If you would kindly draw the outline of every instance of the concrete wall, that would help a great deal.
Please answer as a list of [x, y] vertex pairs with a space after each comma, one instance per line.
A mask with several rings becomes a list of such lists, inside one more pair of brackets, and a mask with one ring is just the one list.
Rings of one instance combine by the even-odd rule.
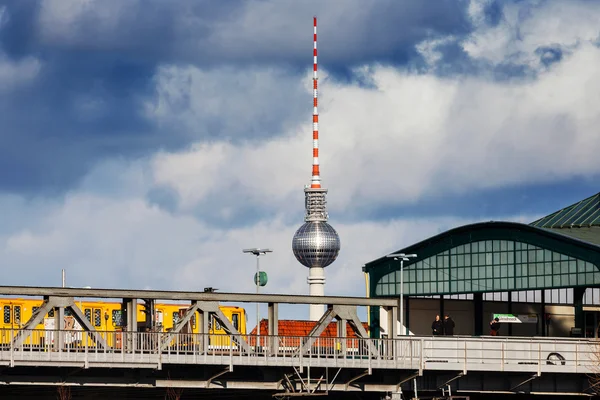
[[[419, 335], [431, 335], [431, 324], [439, 312], [440, 304], [440, 299], [409, 299], [409, 324], [410, 334]], [[472, 300], [444, 300], [444, 312], [452, 317], [455, 322], [455, 335], [473, 335], [475, 331], [474, 304]], [[546, 312], [552, 315], [549, 325], [549, 336], [566, 337], [570, 336], [570, 330], [574, 325], [574, 308], [570, 306], [546, 305]], [[519, 324], [512, 324], [512, 336], [542, 336], [543, 317], [540, 304], [512, 303], [512, 314], [538, 314], [538, 324], [523, 323]], [[490, 334], [489, 324], [494, 313], [508, 313], [508, 304], [503, 302], [483, 302], [483, 321], [482, 331], [485, 336]], [[381, 308], [380, 313], [380, 323], [383, 333], [387, 333], [387, 313]], [[504, 323], [500, 330], [500, 336], [509, 336], [508, 324]], [[400, 332], [400, 326], [399, 321], [397, 325], [398, 332]], [[406, 302], [405, 304], [405, 319], [406, 317]]]

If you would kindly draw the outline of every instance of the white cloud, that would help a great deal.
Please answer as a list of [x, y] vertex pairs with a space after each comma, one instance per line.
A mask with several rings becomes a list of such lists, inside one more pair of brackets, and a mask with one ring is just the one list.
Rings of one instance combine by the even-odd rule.
[[30, 82], [37, 77], [42, 67], [42, 63], [35, 57], [29, 57], [19, 60], [13, 60], [5, 56], [0, 49], [0, 93], [4, 91], [12, 89], [16, 87]]
[[463, 47], [468, 54], [475, 59], [486, 60], [494, 64], [499, 64], [508, 61], [527, 65], [536, 69], [540, 67], [540, 55], [535, 53], [539, 47], [550, 46], [559, 46], [566, 51], [571, 51], [580, 44], [594, 42], [598, 39], [600, 32], [597, 22], [600, 17], [600, 4], [583, 1], [559, 2], [561, 1], [505, 3], [503, 9], [503, 18], [496, 26], [490, 27], [486, 25], [483, 12], [486, 1], [475, 0], [471, 2], [469, 9], [469, 15], [473, 23], [477, 28], [474, 33], [464, 40]]
[[[372, 78], [377, 90], [322, 79], [320, 87], [321, 168], [324, 185], [330, 189], [329, 201], [332, 215], [349, 215], [366, 208], [416, 202], [432, 194], [440, 195], [520, 184], [547, 182], [581, 176], [594, 176], [600, 172], [596, 159], [600, 144], [595, 138], [595, 127], [600, 124], [600, 113], [596, 105], [600, 103], [600, 73], [594, 66], [600, 64], [600, 49], [590, 44], [584, 44], [532, 81], [496, 82], [479, 77], [441, 78], [429, 75], [418, 75], [385, 67], [372, 67]], [[311, 154], [310, 115], [308, 111], [303, 122], [288, 121], [280, 137], [250, 143], [221, 141], [200, 144], [183, 153], [162, 153], [153, 160], [155, 183], [176, 189], [185, 210], [210, 202], [213, 211], [230, 209], [240, 202], [258, 208], [271, 207], [274, 211], [289, 212], [302, 207], [301, 188], [309, 181]], [[205, 102], [202, 89], [191, 89], [188, 94], [198, 109]], [[311, 82], [306, 75], [301, 82]], [[168, 73], [176, 74], [174, 67]]]
[[[230, 229], [210, 227], [189, 216], [171, 214], [141, 200], [142, 193], [111, 198], [89, 193], [81, 190], [66, 197], [64, 201], [50, 204], [42, 217], [29, 219], [0, 237], [0, 264], [5, 266], [4, 284], [27, 285], [59, 285], [61, 268], [67, 270], [67, 285], [74, 286], [171, 289], [176, 290], [201, 290], [205, 287], [215, 287], [224, 292], [253, 292], [254, 259], [241, 252], [242, 248], [259, 246], [274, 248], [274, 252], [262, 260], [261, 266], [269, 275], [268, 293], [307, 294], [306, 278], [309, 271], [296, 261], [291, 251], [291, 237], [303, 221], [287, 224], [276, 218], [266, 219], [251, 226]], [[338, 260], [327, 269], [326, 293], [333, 295], [351, 295], [362, 296], [364, 292], [364, 279], [361, 269], [362, 264], [393, 250], [467, 221], [455, 218], [416, 218], [408, 220], [390, 220], [382, 223], [368, 221], [335, 225], [342, 238], [342, 251]], [[4, 197], [0, 202], [4, 210], [11, 203]]]

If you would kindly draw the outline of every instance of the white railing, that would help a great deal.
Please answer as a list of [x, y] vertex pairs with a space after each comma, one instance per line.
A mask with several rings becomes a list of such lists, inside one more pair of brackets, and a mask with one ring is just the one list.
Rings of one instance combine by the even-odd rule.
[[504, 371], [574, 373], [600, 373], [600, 342], [586, 339], [538, 338], [419, 337], [412, 336], [395, 339], [324, 338], [273, 336], [261, 336], [257, 344], [257, 337], [248, 335], [174, 334], [170, 336], [161, 332], [99, 332], [107, 346], [95, 343], [92, 336], [80, 331], [59, 331], [33, 330], [25, 332], [25, 340], [15, 340], [18, 330], [0, 330], [0, 364], [12, 366], [25, 364], [48, 365], [76, 364], [88, 367], [180, 364], [246, 365], [303, 367], [308, 366], [390, 369], [478, 371]]

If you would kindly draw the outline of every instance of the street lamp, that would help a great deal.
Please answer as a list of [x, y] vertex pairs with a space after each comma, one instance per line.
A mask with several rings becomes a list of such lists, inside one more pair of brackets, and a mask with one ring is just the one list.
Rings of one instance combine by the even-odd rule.
[[[243, 253], [248, 253], [252, 254], [256, 256], [256, 274], [254, 278], [256, 286], [256, 293], [259, 294], [259, 287], [266, 285], [267, 281], [266, 280], [266, 274], [264, 281], [261, 280], [260, 265], [260, 256], [264, 254], [272, 252], [274, 250], [269, 249], [253, 248], [248, 249], [243, 249]], [[259, 302], [257, 301], [256, 309], [257, 331], [257, 348], [258, 346], [258, 338], [260, 335], [260, 329], [259, 322], [260, 324], [259, 313]]]
[[403, 296], [404, 292], [403, 279], [403, 265], [404, 261], [409, 261], [410, 258], [418, 257], [416, 254], [410, 254], [399, 253], [395, 254], [390, 254], [386, 256], [400, 262], [400, 311], [399, 309], [400, 315], [400, 320], [401, 328], [403, 331], [403, 336], [406, 331], [404, 326], [403, 313]]

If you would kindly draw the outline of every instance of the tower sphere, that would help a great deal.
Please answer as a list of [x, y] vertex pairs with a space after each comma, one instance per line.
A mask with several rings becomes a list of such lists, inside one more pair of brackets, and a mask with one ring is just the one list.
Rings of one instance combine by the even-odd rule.
[[340, 240], [339, 236], [333, 227], [326, 222], [322, 221], [310, 221], [303, 224], [296, 232], [292, 240], [292, 250], [297, 260], [306, 267], [326, 267], [335, 261], [340, 251]]

